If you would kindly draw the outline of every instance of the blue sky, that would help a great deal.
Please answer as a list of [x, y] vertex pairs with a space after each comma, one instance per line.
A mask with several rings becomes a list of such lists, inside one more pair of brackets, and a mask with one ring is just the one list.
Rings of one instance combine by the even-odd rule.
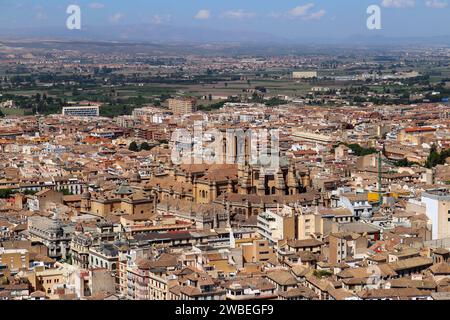
[[[291, 38], [303, 36], [312, 37], [346, 37], [357, 34], [376, 34], [388, 36], [434, 36], [450, 34], [450, 0], [313, 0], [309, 1], [279, 0], [67, 0], [0, 0], [0, 28], [42, 27], [51, 26], [64, 28], [67, 17], [66, 9], [69, 4], [77, 4], [82, 8], [82, 25], [106, 26], [110, 25], [150, 23], [173, 26], [206, 27], [227, 30], [258, 31]], [[382, 30], [370, 31], [366, 28], [367, 7], [372, 4], [380, 5], [382, 12]]]

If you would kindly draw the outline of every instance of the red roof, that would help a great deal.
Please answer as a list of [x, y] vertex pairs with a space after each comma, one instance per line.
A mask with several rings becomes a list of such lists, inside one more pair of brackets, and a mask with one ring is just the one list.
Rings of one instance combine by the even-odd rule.
[[300, 151], [295, 151], [292, 153], [296, 156], [315, 155], [318, 153], [316, 151], [312, 150], [298, 150]]
[[406, 133], [421, 132], [427, 132], [436, 131], [436, 129], [431, 127], [409, 127], [411, 128], [406, 128], [405, 131]]

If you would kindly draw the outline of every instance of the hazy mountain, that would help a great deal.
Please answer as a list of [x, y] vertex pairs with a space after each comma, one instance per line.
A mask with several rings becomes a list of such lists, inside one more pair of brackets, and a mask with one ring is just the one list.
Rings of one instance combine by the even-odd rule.
[[164, 55], [174, 52], [181, 53], [226, 54], [232, 55], [237, 54], [275, 55], [280, 54], [318, 54], [335, 50], [336, 54], [340, 52], [357, 52], [369, 50], [374, 47], [392, 48], [430, 46], [450, 46], [450, 36], [430, 37], [390, 37], [379, 35], [356, 35], [341, 38], [311, 37], [284, 38], [262, 32], [256, 32], [236, 30], [223, 30], [212, 28], [170, 26], [161, 24], [141, 24], [139, 25], [118, 25], [109, 27], [91, 26], [83, 26], [83, 30], [69, 30], [63, 27], [47, 27], [0, 30], [0, 40], [13, 40], [7, 45], [23, 47], [37, 47], [48, 50], [53, 48], [72, 50], [107, 52], [112, 50], [120, 52], [147, 52]]
[[199, 43], [214, 42], [282, 42], [287, 40], [267, 33], [236, 30], [223, 30], [211, 28], [189, 27], [182, 27], [153, 24], [142, 24], [140, 25], [121, 25], [105, 27], [95, 26], [83, 26], [82, 30], [69, 30], [65, 28], [57, 27], [45, 27], [22, 29], [6, 29], [0, 30], [0, 36], [3, 38], [31, 38], [29, 37], [39, 38], [65, 40], [71, 39], [76, 40], [105, 41], [132, 41], [155, 42], [195, 42]]

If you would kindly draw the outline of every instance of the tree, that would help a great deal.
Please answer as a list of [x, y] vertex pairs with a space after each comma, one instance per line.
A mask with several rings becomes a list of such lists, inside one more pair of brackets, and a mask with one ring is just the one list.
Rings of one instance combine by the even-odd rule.
[[400, 159], [402, 160], [398, 160], [393, 163], [395, 166], [400, 167], [410, 167], [414, 165], [419, 165], [418, 163], [409, 161], [406, 159]]
[[433, 144], [430, 149], [430, 153], [425, 164], [426, 168], [432, 168], [438, 165], [443, 164], [444, 164], [447, 158], [450, 157], [450, 149], [442, 150], [440, 154], [437, 150], [437, 147]]
[[141, 150], [151, 150], [151, 146], [146, 142], [143, 142], [140, 147]]
[[425, 166], [428, 168], [432, 168], [436, 166], [438, 164], [440, 156], [438, 152], [437, 153], [437, 149], [436, 145], [433, 144], [431, 147], [429, 156], [428, 157], [426, 161]]
[[129, 146], [129, 150], [134, 152], [138, 152], [140, 150], [139, 147], [135, 141], [133, 141]]
[[356, 156], [365, 156], [371, 154], [377, 153], [377, 150], [374, 148], [365, 148], [361, 146], [358, 144], [349, 144], [342, 143], [351, 149]]
[[0, 198], [3, 199], [10, 198], [14, 192], [13, 191], [12, 189], [2, 189], [4, 190], [0, 190]]
[[60, 190], [62, 191], [60, 192], [62, 192], [64, 196], [73, 195], [73, 194], [69, 189], [65, 188]]

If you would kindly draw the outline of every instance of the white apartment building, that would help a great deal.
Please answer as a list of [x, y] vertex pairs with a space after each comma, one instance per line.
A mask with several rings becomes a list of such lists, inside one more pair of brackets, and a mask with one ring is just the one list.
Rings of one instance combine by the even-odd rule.
[[432, 224], [432, 238], [433, 240], [446, 238], [450, 238], [450, 194], [449, 190], [434, 190], [432, 191], [428, 191], [423, 193], [421, 199], [422, 203], [424, 203], [426, 207], [426, 213], [427, 217], [431, 220]]
[[283, 206], [282, 208], [270, 209], [258, 214], [257, 223], [258, 233], [264, 238], [275, 244], [280, 240], [287, 239], [295, 239], [295, 213], [294, 209], [288, 206]]
[[65, 116], [87, 117], [98, 117], [99, 115], [99, 105], [94, 105], [92, 106], [77, 106], [63, 107], [62, 114]]

